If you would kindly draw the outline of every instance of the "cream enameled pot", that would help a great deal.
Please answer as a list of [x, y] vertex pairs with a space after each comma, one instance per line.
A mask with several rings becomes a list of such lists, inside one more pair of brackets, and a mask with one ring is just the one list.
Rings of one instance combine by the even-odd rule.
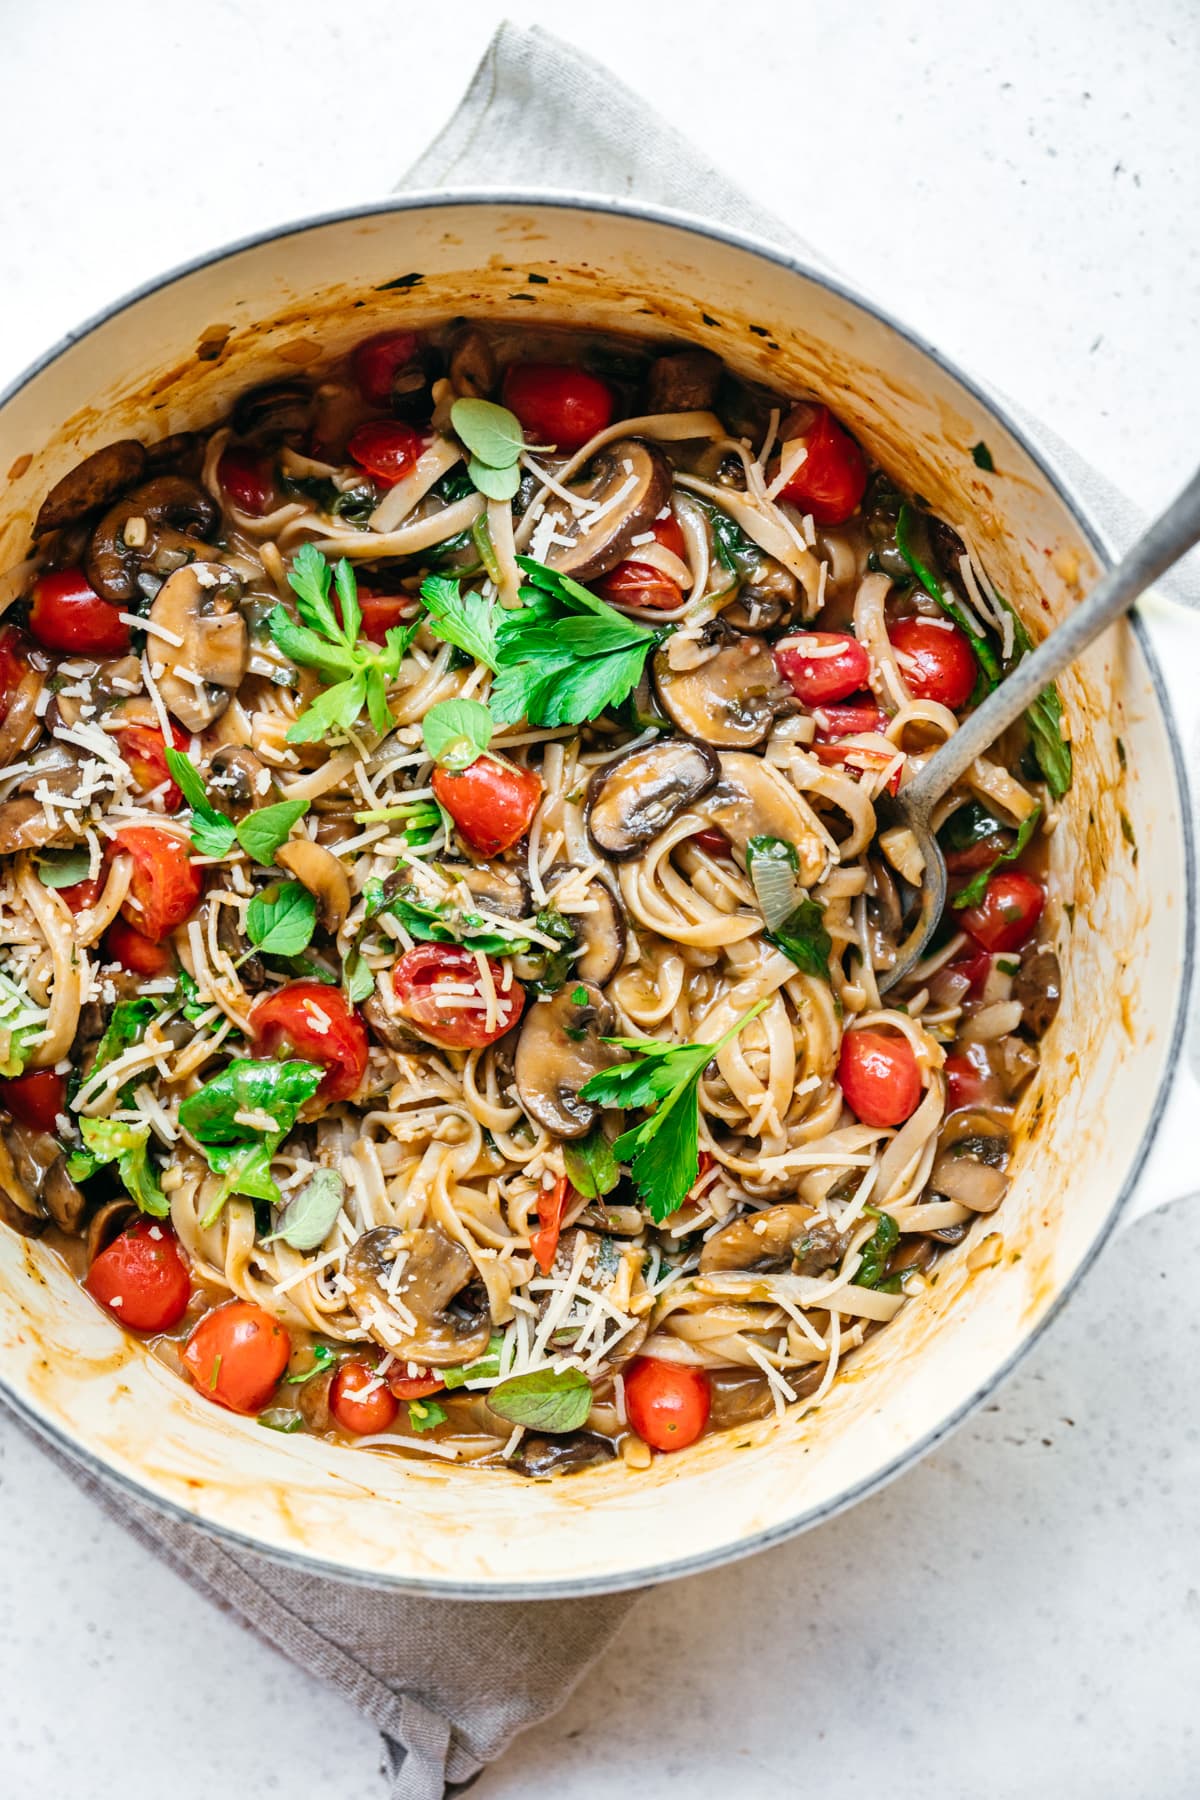
[[[1192, 1185], [1179, 1123], [1195, 1092], [1178, 1067], [1192, 980], [1194, 881], [1188, 803], [1178, 741], [1143, 621], [1109, 635], [1063, 683], [1076, 752], [1076, 780], [1052, 839], [1051, 895], [1065, 977], [1065, 1001], [1024, 1104], [1012, 1192], [940, 1266], [939, 1280], [854, 1360], [816, 1413], [711, 1438], [636, 1475], [619, 1463], [546, 1484], [279, 1436], [212, 1406], [117, 1329], [44, 1246], [0, 1229], [0, 1379], [6, 1399], [63, 1448], [139, 1493], [255, 1548], [336, 1574], [457, 1597], [545, 1596], [627, 1586], [709, 1566], [788, 1536], [852, 1503], [917, 1458], [988, 1392], [1041, 1331], [1118, 1221]], [[1100, 531], [994, 402], [872, 305], [781, 253], [680, 217], [596, 201], [441, 194], [410, 198], [277, 231], [171, 275], [91, 322], [29, 372], [0, 403], [0, 469], [10, 475], [0, 525], [0, 570], [23, 559], [36, 506], [52, 483], [91, 449], [123, 434], [152, 438], [210, 422], [243, 386], [294, 370], [383, 328], [458, 315], [589, 324], [708, 344], [742, 372], [827, 401], [878, 458], [952, 523], [969, 521], [995, 579], [1038, 634], [1070, 608], [1106, 559]], [[1155, 629], [1178, 634], [1170, 661], [1198, 666], [1194, 622], [1164, 617]], [[996, 472], [977, 468], [969, 448], [984, 439]]]

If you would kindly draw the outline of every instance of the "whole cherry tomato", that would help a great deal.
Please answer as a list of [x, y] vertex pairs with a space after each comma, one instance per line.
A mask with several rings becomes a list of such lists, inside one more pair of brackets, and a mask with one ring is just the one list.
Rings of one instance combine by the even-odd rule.
[[57, 890], [59, 896], [73, 914], [77, 915], [93, 906], [103, 890], [105, 883], [105, 876], [103, 871], [99, 876], [88, 878]]
[[58, 1115], [65, 1112], [66, 1091], [64, 1078], [52, 1069], [38, 1069], [0, 1082], [0, 1104], [7, 1108], [13, 1119], [33, 1130], [52, 1134], [56, 1132]]
[[359, 1089], [368, 1064], [369, 1042], [366, 1027], [360, 1015], [339, 989], [319, 981], [295, 981], [258, 998], [250, 1010], [250, 1032], [256, 1048], [274, 1056], [291, 1056], [323, 1065], [326, 1070], [317, 1094], [328, 1105], [347, 1099]]
[[889, 639], [897, 655], [901, 673], [911, 693], [917, 698], [938, 702], [955, 711], [966, 704], [975, 688], [977, 671], [974, 654], [964, 633], [950, 621], [914, 616], [896, 620], [889, 628]]
[[813, 716], [820, 735], [831, 742], [844, 737], [868, 733], [885, 733], [890, 723], [889, 716], [872, 701], [855, 703], [814, 706]]
[[130, 628], [119, 616], [120, 609], [102, 599], [93, 589], [80, 569], [72, 568], [46, 572], [38, 577], [33, 589], [29, 617], [29, 628], [35, 638], [47, 648], [64, 652], [103, 657], [118, 656], [128, 651], [130, 644]]
[[386, 1431], [394, 1422], [398, 1412], [398, 1401], [388, 1383], [365, 1361], [354, 1360], [341, 1363], [331, 1383], [329, 1397], [330, 1410], [338, 1424], [355, 1435], [368, 1435]]
[[94, 1258], [84, 1283], [91, 1295], [125, 1326], [133, 1330], [156, 1333], [168, 1331], [182, 1319], [190, 1299], [191, 1285], [187, 1264], [173, 1231], [166, 1222], [143, 1217], [121, 1233]]
[[410, 330], [380, 333], [359, 344], [351, 354], [351, 365], [362, 397], [373, 405], [386, 406], [391, 402], [397, 374], [416, 362], [419, 351], [419, 339]]
[[[163, 808], [166, 813], [173, 814], [181, 809], [183, 801], [182, 793], [173, 780], [169, 780], [166, 753], [167, 745], [160, 729], [144, 725], [133, 724], [122, 727], [116, 734], [121, 754], [129, 766], [139, 792], [145, 793], [166, 782], [163, 794]], [[173, 748], [181, 752], [187, 750], [190, 739], [177, 725], [172, 724]]]
[[219, 460], [217, 471], [218, 481], [233, 504], [245, 513], [259, 517], [270, 511], [273, 496], [273, 472], [268, 459], [245, 446], [231, 446], [226, 448]]
[[529, 441], [540, 446], [553, 446], [560, 454], [571, 454], [611, 423], [615, 405], [613, 391], [602, 381], [577, 366], [532, 362], [510, 365], [503, 380], [503, 403], [516, 415]]
[[797, 408], [780, 430], [782, 444], [802, 436], [808, 449], [805, 459], [793, 473], [778, 496], [811, 515], [817, 525], [829, 527], [844, 523], [858, 508], [866, 488], [868, 464], [860, 448], [824, 405]]
[[902, 1124], [916, 1110], [921, 1098], [921, 1077], [915, 1054], [906, 1037], [871, 1030], [851, 1029], [843, 1036], [838, 1075], [844, 1098], [850, 1109], [862, 1123], [877, 1127], [893, 1127]]
[[556, 1256], [563, 1218], [572, 1190], [565, 1174], [550, 1188], [543, 1187], [539, 1192], [537, 1204], [539, 1228], [531, 1234], [530, 1245], [533, 1257], [544, 1275], [549, 1273]]
[[215, 1403], [238, 1413], [253, 1414], [263, 1409], [287, 1367], [291, 1353], [290, 1337], [284, 1327], [261, 1307], [241, 1300], [230, 1300], [205, 1313], [192, 1330], [183, 1349], [183, 1364], [198, 1390]]
[[[621, 563], [594, 584], [596, 592], [613, 605], [645, 609], [670, 610], [681, 604], [684, 593], [679, 583], [651, 564], [637, 561], [636, 557]], [[657, 543], [686, 561], [686, 540], [677, 520], [671, 513], [667, 518], [654, 521], [652, 532]]]
[[988, 881], [983, 898], [978, 905], [964, 909], [957, 921], [981, 946], [993, 953], [1015, 950], [1023, 946], [1038, 925], [1045, 903], [1045, 890], [1041, 883], [1019, 870], [998, 870]]
[[105, 960], [118, 963], [129, 972], [150, 979], [158, 978], [172, 973], [176, 965], [176, 958], [169, 942], [158, 942], [148, 937], [119, 916], [108, 928], [103, 939]]
[[400, 1012], [429, 1040], [444, 1047], [458, 1049], [481, 1048], [497, 1040], [516, 1023], [524, 1007], [525, 991], [515, 979], [506, 979], [506, 968], [495, 959], [487, 958], [489, 972], [497, 995], [497, 1018], [489, 1025], [489, 1008], [480, 983], [479, 969], [474, 953], [454, 946], [421, 942], [402, 955], [392, 968], [392, 980]]
[[790, 685], [799, 699], [811, 706], [841, 700], [863, 688], [869, 680], [871, 667], [868, 651], [855, 637], [846, 633], [819, 631], [796, 633], [782, 639], [774, 646], [773, 655], [779, 673]]
[[398, 1373], [389, 1373], [387, 1378], [389, 1387], [393, 1395], [399, 1400], [406, 1401], [423, 1399], [443, 1390], [445, 1384], [442, 1375], [428, 1368], [422, 1375], [414, 1376]]
[[649, 1357], [638, 1357], [624, 1375], [625, 1406], [629, 1423], [640, 1438], [654, 1449], [665, 1452], [677, 1451], [693, 1443], [703, 1433], [711, 1407], [711, 1387], [704, 1370], [691, 1366]]
[[26, 653], [27, 643], [22, 634], [10, 626], [0, 627], [0, 725], [6, 719], [17, 690], [27, 671]]
[[999, 1103], [1002, 1099], [999, 1081], [974, 1059], [974, 1053], [982, 1052], [983, 1046], [969, 1046], [965, 1053], [947, 1056], [944, 1067], [947, 1095], [947, 1111], [951, 1112], [959, 1109]]
[[541, 782], [536, 773], [485, 754], [459, 773], [435, 767], [431, 783], [436, 800], [448, 811], [464, 841], [479, 855], [488, 859], [512, 848], [529, 830], [541, 796]]
[[346, 448], [349, 457], [372, 476], [379, 485], [391, 487], [412, 471], [426, 447], [426, 439], [411, 426], [396, 420], [376, 420], [360, 425], [350, 436]]
[[202, 875], [190, 862], [188, 847], [181, 839], [151, 826], [123, 826], [113, 840], [116, 849], [130, 853], [134, 866], [128, 895], [121, 911], [136, 931], [158, 943], [190, 916], [201, 896], [203, 885]]

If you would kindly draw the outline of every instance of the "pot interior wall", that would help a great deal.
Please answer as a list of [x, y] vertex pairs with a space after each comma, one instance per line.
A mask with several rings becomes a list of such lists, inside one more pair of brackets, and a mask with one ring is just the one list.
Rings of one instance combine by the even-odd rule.
[[[1095, 1244], [1138, 1157], [1170, 1048], [1184, 942], [1184, 868], [1177, 782], [1149, 668], [1129, 631], [1106, 640], [1064, 684], [1078, 772], [1052, 838], [1052, 905], [1066, 977], [1065, 1002], [1026, 1100], [1014, 1187], [1002, 1209], [941, 1265], [936, 1283], [853, 1361], [819, 1411], [712, 1439], [635, 1477], [618, 1464], [547, 1486], [277, 1436], [210, 1406], [129, 1340], [78, 1291], [49, 1251], [0, 1232], [0, 1368], [11, 1393], [42, 1423], [161, 1499], [276, 1552], [301, 1554], [342, 1570], [450, 1590], [492, 1592], [614, 1585], [703, 1562], [811, 1521], [864, 1489], [952, 1420], [1023, 1344]], [[473, 203], [392, 209], [295, 232], [182, 275], [123, 309], [53, 359], [0, 410], [0, 468], [9, 470], [0, 569], [24, 557], [32, 515], [50, 483], [93, 447], [128, 432], [150, 438], [211, 421], [241, 387], [309, 364], [378, 329], [460, 315], [599, 325], [709, 344], [741, 371], [830, 402], [884, 466], [975, 539], [994, 580], [1037, 632], [1069, 609], [1097, 566], [1077, 520], [986, 404], [889, 325], [815, 281], [735, 246], [666, 224], [581, 208]], [[985, 440], [996, 471], [980, 471], [969, 451]]]

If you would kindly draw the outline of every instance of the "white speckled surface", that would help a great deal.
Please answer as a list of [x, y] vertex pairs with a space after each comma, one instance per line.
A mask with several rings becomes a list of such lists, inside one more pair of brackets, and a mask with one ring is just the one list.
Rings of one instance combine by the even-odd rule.
[[[900, 1799], [1044, 1795], [1181, 1800], [1200, 1791], [1194, 1688], [1200, 1657], [1200, 1414], [1195, 1395], [1200, 1333], [1192, 1273], [1200, 1256], [1200, 1208], [1154, 1216], [1112, 1247], [1059, 1322], [998, 1399], [923, 1466], [853, 1513], [786, 1548], [651, 1596], [569, 1708], [477, 1784], [479, 1799], [615, 1800], [628, 1792], [744, 1800], [805, 1788]], [[1148, 507], [1166, 498], [1194, 460], [1200, 383], [1198, 16], [1192, 0], [1009, 0], [1003, 9], [938, 0], [831, 6], [566, 1], [513, 8], [598, 54], [845, 268], [957, 357], [1036, 409]], [[453, 11], [319, 0], [50, 1], [4, 17], [5, 106], [0, 116], [0, 384], [76, 320], [162, 267], [272, 221], [377, 195], [442, 123], [500, 13], [464, 0]], [[120, 1793], [123, 1800], [275, 1791], [374, 1800], [383, 1792], [371, 1728], [182, 1586], [97, 1514], [10, 1429], [0, 1430], [0, 1792], [31, 1800]]]

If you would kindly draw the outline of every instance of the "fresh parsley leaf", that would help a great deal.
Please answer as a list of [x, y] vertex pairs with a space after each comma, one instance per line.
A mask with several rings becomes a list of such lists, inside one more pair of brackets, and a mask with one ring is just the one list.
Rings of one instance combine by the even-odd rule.
[[287, 839], [293, 825], [307, 812], [309, 805], [307, 800], [281, 802], [249, 813], [236, 827], [237, 840], [245, 852], [263, 866], [270, 867], [277, 851]]
[[495, 672], [498, 668], [495, 630], [494, 609], [473, 592], [462, 594], [460, 580], [435, 575], [426, 578], [421, 587], [421, 596], [429, 615], [430, 629], [438, 636]]
[[68, 1171], [74, 1179], [86, 1179], [97, 1167], [116, 1161], [121, 1181], [141, 1212], [155, 1218], [166, 1218], [171, 1206], [161, 1187], [157, 1170], [150, 1161], [148, 1151], [149, 1125], [84, 1117], [78, 1122], [89, 1166], [83, 1168], [80, 1153], [74, 1153], [68, 1160]]
[[591, 1383], [579, 1368], [568, 1368], [564, 1370], [546, 1369], [508, 1379], [494, 1387], [488, 1393], [488, 1408], [511, 1423], [547, 1433], [566, 1433], [577, 1429], [584, 1424], [591, 1409], [593, 1394]]
[[306, 949], [311, 940], [316, 924], [316, 897], [297, 881], [270, 887], [252, 899], [246, 912], [246, 931], [251, 943], [268, 954], [294, 955]]
[[613, 1190], [620, 1181], [620, 1170], [610, 1142], [602, 1127], [598, 1124], [582, 1139], [563, 1143], [564, 1170], [574, 1190], [586, 1199], [599, 1199]]
[[453, 699], [436, 704], [426, 714], [422, 722], [422, 735], [426, 751], [441, 766], [449, 770], [458, 771], [467, 768], [488, 749], [493, 733], [492, 715], [486, 705], [470, 699]]
[[900, 1236], [900, 1230], [895, 1218], [889, 1213], [880, 1211], [874, 1234], [861, 1249], [862, 1262], [851, 1283], [867, 1288], [878, 1288], [885, 1275], [885, 1265]]
[[283, 1385], [303, 1385], [335, 1364], [336, 1358], [334, 1351], [327, 1345], [319, 1343], [313, 1346], [313, 1364], [311, 1368], [283, 1377]]
[[977, 905], [983, 898], [989, 881], [993, 873], [1003, 865], [1015, 862], [1023, 852], [1037, 828], [1043, 809], [1038, 804], [1019, 826], [1015, 840], [1008, 849], [1000, 851], [990, 863], [975, 873], [971, 880], [954, 898], [952, 905], [956, 910]]
[[343, 1205], [345, 1190], [341, 1175], [333, 1169], [320, 1168], [313, 1175], [285, 1205], [276, 1224], [276, 1229], [264, 1239], [264, 1244], [281, 1240], [297, 1251], [308, 1252], [317, 1249], [325, 1241]]
[[471, 397], [460, 397], [451, 405], [450, 418], [453, 429], [474, 458], [494, 469], [506, 469], [516, 464], [525, 447], [524, 432], [519, 420], [509, 409], [490, 401]]
[[234, 826], [230, 819], [211, 804], [202, 778], [188, 756], [172, 747], [166, 747], [165, 758], [170, 775], [191, 809], [190, 835], [193, 846], [202, 855], [221, 857], [227, 854], [234, 842]]
[[805, 896], [775, 930], [764, 933], [768, 942], [781, 950], [804, 972], [824, 980], [830, 980], [829, 961], [832, 950], [832, 939], [823, 922], [823, 908], [813, 897]]
[[410, 1424], [413, 1430], [419, 1433], [431, 1430], [446, 1421], [447, 1415], [445, 1409], [432, 1399], [419, 1399], [408, 1402], [408, 1415]]
[[[395, 679], [418, 625], [389, 628], [383, 649], [360, 637], [361, 615], [353, 566], [343, 558], [334, 569], [315, 547], [307, 543], [297, 554], [288, 578], [296, 596], [300, 622], [294, 621], [283, 606], [273, 608], [267, 623], [277, 647], [294, 662], [314, 668], [330, 685], [288, 729], [288, 742], [313, 742], [352, 728], [365, 706], [377, 735], [385, 735], [393, 723], [387, 706], [387, 684]], [[330, 593], [335, 587], [340, 607], [340, 618]]]
[[223, 1071], [181, 1102], [178, 1115], [182, 1127], [203, 1146], [217, 1146], [259, 1141], [265, 1133], [237, 1121], [236, 1114], [258, 1113], [272, 1119], [280, 1139], [290, 1131], [303, 1104], [314, 1095], [325, 1073], [324, 1067], [300, 1060], [277, 1061], [234, 1058]]

